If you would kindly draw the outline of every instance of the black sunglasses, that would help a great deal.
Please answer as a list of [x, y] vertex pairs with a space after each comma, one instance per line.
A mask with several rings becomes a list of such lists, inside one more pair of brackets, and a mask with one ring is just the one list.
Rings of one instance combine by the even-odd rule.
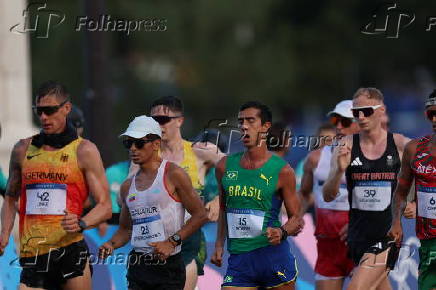
[[66, 100], [61, 103], [61, 104], [53, 106], [33, 106], [34, 113], [39, 116], [43, 115], [41, 114], [43, 113], [48, 116], [52, 115], [58, 111], [62, 106], [68, 102], [68, 100]]
[[173, 119], [183, 117], [181, 116], [166, 116], [159, 115], [155, 116], [151, 116], [153, 119], [161, 125], [167, 124], [169, 122]]
[[374, 114], [375, 110], [378, 108], [382, 107], [382, 105], [377, 105], [375, 106], [371, 106], [357, 107], [351, 108], [353, 116], [356, 118], [358, 118], [361, 111], [363, 113], [364, 117], [368, 117]]
[[152, 142], [157, 139], [137, 139], [129, 138], [123, 140], [123, 144], [126, 149], [130, 149], [133, 143], [134, 144], [137, 149], [142, 149], [144, 145], [150, 142]]
[[436, 110], [427, 110], [426, 113], [427, 118], [431, 121], [433, 121], [433, 120], [436, 115]]
[[350, 127], [353, 122], [353, 119], [349, 118], [342, 117], [337, 115], [332, 115], [334, 116], [331, 116], [329, 121], [333, 126], [337, 126], [338, 123], [341, 123], [342, 127], [346, 128]]

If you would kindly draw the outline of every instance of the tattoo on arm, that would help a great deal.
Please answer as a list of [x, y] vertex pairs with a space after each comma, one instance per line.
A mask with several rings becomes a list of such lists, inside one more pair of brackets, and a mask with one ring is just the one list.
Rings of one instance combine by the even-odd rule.
[[23, 157], [23, 145], [24, 147], [23, 141], [19, 141], [15, 146], [11, 154], [9, 169], [9, 177], [6, 189], [6, 195], [16, 198], [20, 196], [21, 186], [21, 170], [22, 166], [21, 165]]

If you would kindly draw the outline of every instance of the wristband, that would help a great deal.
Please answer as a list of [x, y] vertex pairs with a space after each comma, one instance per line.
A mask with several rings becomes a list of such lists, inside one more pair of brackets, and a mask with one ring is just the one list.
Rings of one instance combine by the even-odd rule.
[[87, 227], [87, 225], [81, 218], [78, 223], [79, 227], [80, 228], [79, 233], [82, 233]]
[[282, 241], [287, 239], [288, 235], [287, 231], [282, 227], [284, 226], [280, 226], [280, 231], [281, 229], [282, 233], [281, 239]]

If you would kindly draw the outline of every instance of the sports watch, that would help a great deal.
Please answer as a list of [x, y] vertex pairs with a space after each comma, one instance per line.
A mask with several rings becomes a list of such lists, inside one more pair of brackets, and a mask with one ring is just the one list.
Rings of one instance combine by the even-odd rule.
[[87, 225], [81, 218], [78, 223], [78, 224], [80, 228], [79, 232], [82, 233], [87, 227]]
[[169, 237], [170, 241], [175, 243], [177, 247], [178, 246], [181, 245], [182, 241], [181, 237], [179, 237], [181, 236], [177, 234], [173, 234], [173, 235]]
[[283, 226], [280, 227], [280, 228], [282, 232], [282, 235], [281, 240], [286, 240], [288, 236], [288, 232], [285, 230]]

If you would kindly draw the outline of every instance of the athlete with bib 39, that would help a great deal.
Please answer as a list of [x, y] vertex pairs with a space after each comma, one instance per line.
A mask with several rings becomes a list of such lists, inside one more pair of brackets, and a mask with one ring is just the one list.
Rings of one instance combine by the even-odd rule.
[[[111, 217], [111, 203], [108, 191], [108, 185], [99, 152], [94, 144], [78, 136], [75, 128], [66, 120], [72, 106], [64, 86], [55, 82], [47, 82], [42, 85], [37, 93], [35, 111], [42, 125], [41, 133], [30, 138], [19, 141], [12, 151], [10, 165], [10, 177], [6, 193], [6, 198], [2, 211], [2, 228], [0, 242], [0, 254], [4, 250], [11, 232], [16, 212], [15, 203], [20, 198], [19, 218], [20, 238], [20, 263], [23, 268], [20, 280], [20, 289], [91, 289], [91, 271], [88, 260], [88, 250], [82, 232], [86, 228], [95, 226]], [[80, 219], [89, 191], [97, 204], [91, 211]]]
[[396, 259], [387, 255], [396, 252], [389, 249], [391, 245], [386, 237], [392, 221], [391, 204], [392, 194], [395, 188], [400, 167], [400, 160], [405, 144], [409, 139], [399, 134], [394, 134], [383, 129], [382, 122], [385, 112], [382, 93], [378, 89], [372, 88], [361, 88], [354, 94], [352, 112], [360, 128], [360, 133], [345, 138], [344, 146], [338, 146], [333, 153], [331, 168], [328, 178], [323, 188], [323, 196], [326, 201], [333, 200], [339, 191], [342, 176], [345, 172], [350, 208], [350, 215], [348, 231], [348, 243], [349, 253], [356, 266], [348, 289], [391, 289], [388, 277], [389, 270], [393, 268]]
[[[211, 260], [216, 266], [221, 266], [224, 242], [227, 237], [227, 245], [230, 256], [228, 262], [228, 268], [222, 285], [223, 289], [251, 289], [261, 287], [265, 287], [277, 289], [294, 289], [297, 272], [295, 259], [290, 252], [289, 245], [286, 239], [289, 235], [297, 235], [304, 225], [300, 215], [300, 201], [296, 193], [294, 171], [284, 160], [268, 151], [266, 145], [266, 136], [272, 121], [272, 115], [268, 107], [258, 102], [248, 102], [241, 106], [238, 116], [238, 121], [242, 136], [242, 141], [247, 150], [243, 152], [224, 157], [218, 164], [216, 174], [220, 190], [220, 201], [221, 205], [215, 247], [215, 252]], [[279, 219], [281, 206], [284, 201], [289, 219], [285, 225], [281, 226]]]
[[399, 175], [397, 188], [394, 194], [393, 213], [393, 221], [389, 236], [395, 239], [399, 247], [403, 236], [401, 222], [401, 216], [404, 211], [409, 190], [415, 179], [415, 188], [417, 205], [416, 222], [416, 232], [417, 236], [420, 240], [419, 256], [420, 256], [418, 284], [420, 290], [436, 289], [436, 180], [436, 93], [436, 89], [429, 97], [426, 103], [426, 115], [433, 127], [433, 134], [410, 141], [406, 146], [402, 162], [401, 170]]

